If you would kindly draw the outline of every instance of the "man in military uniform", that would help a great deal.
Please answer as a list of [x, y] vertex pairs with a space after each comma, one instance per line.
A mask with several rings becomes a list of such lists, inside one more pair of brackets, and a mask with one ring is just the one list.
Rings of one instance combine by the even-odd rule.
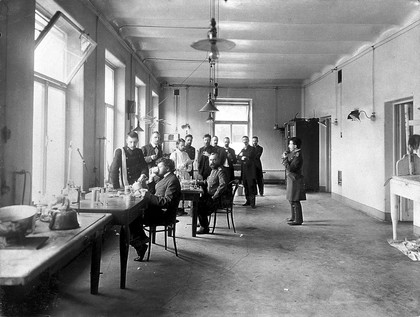
[[125, 185], [131, 185], [136, 182], [144, 183], [148, 178], [148, 168], [142, 151], [136, 147], [138, 143], [138, 136], [136, 132], [131, 132], [127, 134], [126, 142], [126, 146], [115, 150], [113, 161], [110, 168], [110, 174], [111, 182], [114, 188], [124, 188]]
[[210, 174], [206, 180], [198, 182], [204, 189], [204, 195], [200, 199], [198, 205], [198, 217], [200, 224], [200, 228], [197, 232], [197, 234], [205, 234], [209, 233], [209, 227], [208, 216], [215, 211], [218, 207], [220, 203], [220, 199], [222, 194], [226, 192], [227, 186], [227, 179], [223, 169], [220, 165], [220, 159], [218, 153], [214, 153], [209, 156], [209, 164], [211, 168]]

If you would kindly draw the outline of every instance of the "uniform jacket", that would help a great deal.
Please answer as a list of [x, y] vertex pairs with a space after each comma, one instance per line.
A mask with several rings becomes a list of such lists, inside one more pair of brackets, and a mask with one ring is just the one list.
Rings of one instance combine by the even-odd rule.
[[120, 170], [122, 166], [122, 152], [120, 148], [116, 149], [114, 157], [110, 169], [110, 176], [112, 184], [115, 189], [124, 187], [124, 185], [130, 185], [137, 181], [142, 174], [149, 175], [148, 170], [147, 164], [143, 155], [143, 153], [140, 149], [136, 148], [133, 150], [129, 149], [126, 145], [122, 148], [125, 152], [126, 158], [127, 176], [129, 184], [124, 184], [122, 174]]
[[300, 149], [296, 149], [296, 150], [288, 153], [286, 158], [284, 158], [282, 162], [286, 169], [286, 180], [287, 184], [286, 191], [286, 199], [290, 201], [295, 201], [306, 200], [304, 180], [302, 173], [303, 161], [302, 154]]
[[[141, 149], [144, 155], [144, 157], [149, 169], [155, 166], [157, 166], [156, 161], [163, 156], [163, 154], [162, 149], [160, 145], [156, 146], [156, 148], [151, 144], [150, 143], [148, 144], [143, 146]], [[152, 160], [151, 156], [157, 154], [157, 158], [154, 160]]]
[[228, 182], [224, 171], [222, 167], [218, 167], [217, 169], [211, 169], [211, 173], [210, 174], [207, 178], [205, 182], [207, 190], [207, 194], [211, 196], [213, 200], [216, 200], [220, 198], [222, 194], [226, 191]]

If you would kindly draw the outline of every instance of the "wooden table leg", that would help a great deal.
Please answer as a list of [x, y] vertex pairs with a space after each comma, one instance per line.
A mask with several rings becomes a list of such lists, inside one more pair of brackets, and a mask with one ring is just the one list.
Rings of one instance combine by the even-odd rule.
[[126, 277], [127, 265], [129, 246], [130, 237], [130, 233], [129, 226], [122, 225], [121, 227], [120, 236], [120, 262], [121, 268], [120, 283], [120, 287], [121, 289], [125, 289], [126, 283]]
[[197, 221], [198, 207], [198, 203], [197, 199], [194, 199], [192, 202], [192, 237], [196, 237], [197, 225]]
[[390, 198], [391, 210], [391, 216], [393, 235], [393, 240], [396, 240], [397, 238], [397, 233], [398, 215], [398, 208], [399, 204], [398, 203], [398, 199], [397, 195], [396, 195], [391, 192]]
[[93, 239], [92, 247], [91, 266], [91, 294], [95, 294], [94, 295], [98, 294], [99, 281], [100, 273], [101, 251], [102, 245], [102, 232], [98, 232]]

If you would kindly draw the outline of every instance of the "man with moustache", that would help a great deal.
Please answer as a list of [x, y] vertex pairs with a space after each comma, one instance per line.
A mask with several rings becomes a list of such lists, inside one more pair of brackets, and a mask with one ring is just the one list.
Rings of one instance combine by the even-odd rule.
[[138, 143], [138, 137], [137, 133], [132, 131], [133, 132], [128, 133], [126, 139], [126, 145], [122, 148], [117, 148], [115, 151], [113, 161], [110, 168], [110, 179], [114, 189], [122, 188], [126, 185], [131, 185], [136, 182], [144, 183], [148, 179], [149, 174], [147, 164], [144, 158], [142, 151], [136, 147]]
[[228, 182], [234, 180], [234, 166], [237, 162], [236, 153], [235, 155], [235, 150], [229, 146], [230, 144], [230, 138], [225, 136], [224, 141], [224, 150], [226, 154], [226, 159], [227, 167], [225, 168], [227, 179], [228, 177]]
[[181, 196], [181, 185], [176, 175], [174, 174], [175, 166], [174, 162], [168, 158], [162, 158], [157, 161], [157, 175], [160, 179], [156, 186], [154, 194], [145, 189], [140, 189], [140, 194], [143, 198], [147, 207], [146, 208], [143, 215], [136, 218], [129, 226], [132, 237], [130, 244], [136, 249], [138, 256], [133, 260], [138, 261], [142, 261], [148, 247], [147, 244], [150, 241], [143, 229], [144, 224], [149, 225], [173, 222], [176, 218], [176, 213]]
[[141, 149], [144, 155], [144, 157], [149, 169], [149, 174], [154, 176], [150, 177], [148, 186], [150, 191], [154, 192], [155, 184], [160, 180], [153, 172], [153, 168], [157, 167], [157, 160], [163, 156], [163, 152], [160, 143], [160, 134], [158, 131], [154, 131], [150, 138], [150, 144], [144, 145]]
[[[196, 149], [192, 146], [193, 136], [190, 134], [189, 134], [185, 136], [185, 152], [188, 154], [189, 158], [193, 161], [195, 161], [196, 155]], [[191, 171], [189, 173], [192, 180], [194, 177], [194, 167], [192, 163], [191, 167]]]
[[205, 134], [203, 137], [204, 146], [199, 149], [198, 154], [197, 160], [198, 164], [198, 173], [202, 180], [205, 180], [210, 175], [211, 169], [209, 165], [209, 156], [216, 150], [210, 145], [211, 137], [209, 134]]
[[241, 177], [243, 185], [245, 191], [246, 201], [242, 206], [251, 206], [253, 209], [256, 208], [255, 201], [255, 197], [257, 192], [255, 162], [256, 153], [255, 148], [249, 145], [249, 140], [248, 136], [243, 136], [242, 140], [244, 147], [238, 155], [238, 159], [241, 163]]
[[218, 153], [212, 153], [209, 157], [209, 165], [211, 169], [210, 175], [203, 181], [199, 181], [198, 184], [203, 187], [204, 191], [203, 195], [200, 199], [198, 205], [198, 217], [200, 224], [200, 229], [195, 233], [200, 234], [209, 234], [209, 227], [208, 216], [215, 211], [219, 207], [221, 195], [225, 193], [228, 184], [226, 176], [224, 172], [223, 168], [220, 167], [220, 161]]

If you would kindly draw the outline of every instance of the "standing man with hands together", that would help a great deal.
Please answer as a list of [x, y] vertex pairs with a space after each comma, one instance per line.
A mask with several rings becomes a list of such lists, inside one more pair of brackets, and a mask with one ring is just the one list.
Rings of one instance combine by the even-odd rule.
[[291, 203], [291, 218], [287, 219], [289, 225], [301, 225], [303, 221], [302, 209], [300, 201], [302, 200], [306, 200], [306, 195], [305, 191], [304, 178], [302, 174], [303, 160], [300, 148], [301, 148], [301, 139], [294, 137], [289, 139], [288, 150], [282, 154], [282, 163], [286, 169], [286, 176], [287, 180], [286, 191], [286, 199]]
[[210, 145], [211, 137], [209, 134], [205, 134], [203, 137], [204, 146], [199, 149], [198, 154], [197, 160], [198, 164], [198, 173], [202, 180], [205, 180], [210, 175], [211, 169], [209, 165], [209, 156], [215, 151], [214, 147]]
[[238, 159], [241, 163], [241, 175], [243, 186], [245, 190], [246, 202], [242, 206], [251, 206], [253, 209], [256, 208], [256, 204], [255, 197], [257, 193], [256, 176], [255, 161], [256, 153], [255, 148], [249, 145], [249, 140], [248, 136], [243, 136], [242, 140], [244, 147], [238, 155]]

